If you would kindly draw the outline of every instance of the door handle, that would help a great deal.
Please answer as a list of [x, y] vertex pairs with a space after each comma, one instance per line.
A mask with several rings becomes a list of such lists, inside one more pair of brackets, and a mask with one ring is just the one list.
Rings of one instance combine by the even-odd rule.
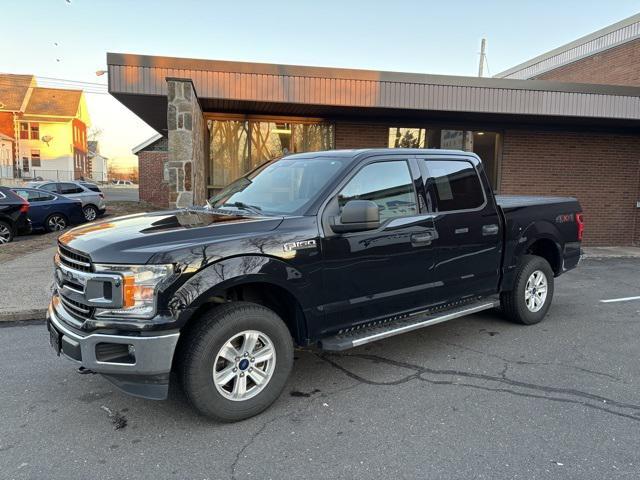
[[498, 234], [499, 230], [499, 226], [495, 224], [492, 224], [488, 225], [483, 225], [482, 230], [482, 235], [485, 236], [495, 235]]
[[423, 232], [425, 233], [421, 233], [413, 234], [411, 236], [411, 243], [427, 244], [432, 242], [435, 238], [435, 236], [433, 232]]

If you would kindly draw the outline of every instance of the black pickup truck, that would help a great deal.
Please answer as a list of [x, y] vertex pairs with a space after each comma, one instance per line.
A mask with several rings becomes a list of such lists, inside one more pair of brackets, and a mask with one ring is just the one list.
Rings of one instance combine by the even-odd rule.
[[572, 198], [494, 196], [478, 156], [460, 151], [406, 149], [374, 149], [318, 152], [292, 155], [267, 163], [229, 185], [203, 207], [128, 216], [75, 228], [61, 236], [55, 260], [55, 286], [46, 321], [53, 348], [86, 369], [102, 374], [127, 393], [153, 399], [166, 398], [172, 372], [196, 410], [221, 421], [234, 421], [256, 415], [278, 398], [292, 367], [294, 346], [338, 351], [499, 306], [507, 318], [527, 325], [542, 321], [551, 304], [555, 277], [579, 264], [584, 223], [579, 203]]

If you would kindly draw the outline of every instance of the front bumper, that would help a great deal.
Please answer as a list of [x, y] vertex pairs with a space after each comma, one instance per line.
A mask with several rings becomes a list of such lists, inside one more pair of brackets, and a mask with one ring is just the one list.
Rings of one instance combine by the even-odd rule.
[[57, 315], [52, 303], [47, 311], [47, 327], [52, 339], [52, 345], [58, 354], [62, 354], [78, 365], [103, 375], [127, 393], [149, 399], [165, 399], [168, 392], [169, 375], [175, 350], [179, 337], [179, 333], [172, 333], [153, 336], [136, 336], [94, 333], [84, 335], [66, 325]]

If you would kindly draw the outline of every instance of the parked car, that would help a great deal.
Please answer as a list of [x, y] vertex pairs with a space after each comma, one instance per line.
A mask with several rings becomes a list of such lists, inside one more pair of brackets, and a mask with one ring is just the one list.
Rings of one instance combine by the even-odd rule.
[[48, 232], [59, 231], [64, 229], [71, 225], [75, 225], [83, 223], [86, 221], [81, 200], [67, 197], [38, 189], [16, 187], [11, 190], [30, 203], [29, 216], [34, 230], [44, 230]]
[[7, 187], [0, 187], [0, 244], [10, 243], [16, 235], [30, 233], [32, 228], [31, 222], [28, 216], [30, 206], [28, 202], [17, 195]]
[[60, 237], [55, 276], [56, 283], [46, 319], [53, 348], [90, 370], [102, 374], [127, 393], [153, 399], [166, 398], [172, 369], [176, 373], [190, 403], [203, 414], [222, 421], [237, 421], [259, 413], [277, 399], [292, 368], [294, 345], [339, 351], [500, 306], [507, 318], [527, 326], [542, 321], [551, 305], [555, 278], [579, 264], [584, 223], [580, 205], [574, 197], [495, 197], [479, 158], [473, 152], [411, 149], [372, 149], [294, 154], [262, 166], [227, 187], [204, 207], [124, 217], [71, 230]]
[[132, 181], [126, 180], [112, 180], [112, 185], [117, 186], [133, 186], [135, 185]]
[[79, 181], [60, 182], [44, 181], [40, 182], [30, 182], [26, 185], [30, 188], [40, 189], [48, 192], [60, 194], [67, 197], [80, 199], [82, 201], [84, 214], [87, 221], [92, 221], [106, 212], [106, 203], [103, 194], [97, 185], [89, 182]]

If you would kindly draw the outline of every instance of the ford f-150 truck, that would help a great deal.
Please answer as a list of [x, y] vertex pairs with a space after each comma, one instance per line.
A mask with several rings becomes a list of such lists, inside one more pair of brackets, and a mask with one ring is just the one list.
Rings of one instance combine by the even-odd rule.
[[61, 236], [55, 260], [55, 285], [46, 320], [52, 347], [84, 368], [102, 374], [127, 393], [151, 399], [166, 399], [170, 377], [181, 385], [193, 406], [205, 415], [223, 421], [238, 421], [259, 413], [279, 397], [292, 367], [294, 346], [340, 351], [498, 306], [508, 319], [527, 325], [542, 321], [551, 304], [555, 277], [579, 264], [584, 223], [580, 205], [574, 198], [494, 196], [480, 159], [470, 152], [414, 149], [367, 149], [294, 154], [258, 167], [211, 198], [206, 206], [127, 216], [78, 227]]

